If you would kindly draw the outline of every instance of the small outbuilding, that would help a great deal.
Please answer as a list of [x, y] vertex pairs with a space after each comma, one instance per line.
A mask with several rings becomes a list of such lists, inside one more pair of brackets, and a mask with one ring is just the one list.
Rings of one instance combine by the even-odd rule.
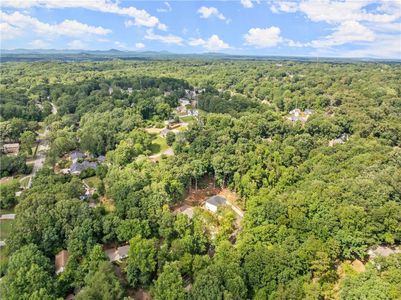
[[57, 275], [63, 272], [68, 260], [68, 254], [67, 250], [62, 250], [56, 255], [55, 260], [55, 267], [56, 275]]
[[215, 195], [206, 200], [205, 204], [205, 208], [213, 212], [217, 212], [217, 211], [219, 207], [227, 204], [227, 200], [223, 197], [218, 195]]

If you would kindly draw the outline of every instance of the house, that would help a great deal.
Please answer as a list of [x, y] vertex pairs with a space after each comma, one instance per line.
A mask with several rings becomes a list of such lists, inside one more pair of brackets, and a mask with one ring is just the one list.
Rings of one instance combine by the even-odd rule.
[[172, 131], [166, 128], [165, 128], [160, 131], [160, 135], [162, 138], [166, 138], [168, 133]]
[[198, 116], [199, 114], [198, 110], [188, 110], [188, 116]]
[[291, 116], [292, 115], [297, 117], [301, 114], [301, 110], [297, 108], [298, 109], [294, 109], [289, 112]]
[[379, 256], [386, 257], [393, 254], [401, 253], [401, 249], [393, 248], [395, 247], [377, 246], [379, 247], [371, 248], [368, 250], [368, 254], [371, 259], [373, 259]]
[[332, 147], [335, 145], [340, 144], [344, 144], [348, 139], [348, 135], [346, 134], [342, 134], [340, 137], [329, 141], [329, 146]]
[[132, 94], [133, 90], [132, 88], [128, 88], [127, 90], [128, 94]]
[[313, 110], [309, 109], [305, 109], [304, 114], [308, 116], [313, 114]]
[[190, 104], [190, 101], [184, 98], [180, 98], [179, 101], [179, 102], [181, 106], [185, 106]]
[[216, 195], [215, 195], [206, 200], [205, 204], [205, 208], [213, 212], [217, 212], [218, 208], [219, 207], [226, 204], [227, 202], [227, 201], [224, 197]]
[[109, 94], [110, 96], [113, 92], [113, 88], [111, 87], [110, 86], [108, 90]]
[[72, 162], [73, 163], [77, 163], [78, 161], [79, 160], [84, 158], [85, 156], [86, 155], [79, 151], [72, 151], [70, 154], [70, 158]]
[[4, 144], [2, 148], [2, 152], [6, 154], [18, 154], [20, 146], [19, 143], [11, 143], [7, 144]]
[[90, 168], [94, 169], [98, 166], [97, 162], [95, 162], [83, 161], [82, 163], [78, 163], [78, 162], [72, 164], [71, 168], [69, 173], [74, 175], [78, 175], [83, 171]]
[[117, 261], [121, 262], [124, 259], [128, 257], [129, 247], [130, 247], [129, 245], [125, 245], [125, 246], [118, 247], [105, 250], [106, 254], [111, 262]]
[[68, 253], [66, 250], [62, 250], [56, 255], [55, 260], [55, 266], [56, 276], [64, 271], [65, 264], [66, 266], [68, 259]]

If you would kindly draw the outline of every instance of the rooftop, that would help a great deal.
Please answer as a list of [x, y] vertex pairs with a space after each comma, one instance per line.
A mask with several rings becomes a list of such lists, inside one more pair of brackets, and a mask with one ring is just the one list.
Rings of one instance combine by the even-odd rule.
[[214, 196], [213, 196], [206, 200], [206, 202], [215, 206], [218, 206], [226, 204], [226, 200], [227, 201], [225, 198], [221, 196], [216, 195]]

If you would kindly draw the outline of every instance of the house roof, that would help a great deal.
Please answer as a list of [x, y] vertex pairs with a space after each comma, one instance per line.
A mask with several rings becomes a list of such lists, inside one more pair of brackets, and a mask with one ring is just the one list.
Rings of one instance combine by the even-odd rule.
[[56, 255], [55, 260], [55, 265], [56, 273], [59, 273], [63, 269], [66, 264], [68, 260], [68, 254], [67, 250], [62, 250]]
[[77, 160], [79, 159], [84, 158], [85, 155], [82, 152], [78, 151], [72, 151], [70, 154], [71, 161], [72, 160]]
[[126, 245], [117, 248], [113, 248], [105, 250], [105, 252], [111, 262], [116, 261], [118, 261], [127, 257], [128, 255], [130, 245]]
[[71, 169], [70, 167], [70, 172], [72, 173], [77, 172], [81, 172], [84, 170], [91, 168], [95, 169], [97, 166], [97, 162], [95, 162], [83, 161], [82, 163], [78, 163], [78, 162], [72, 164]]
[[130, 246], [129, 245], [125, 245], [125, 246], [118, 247], [117, 250], [118, 255], [120, 258], [124, 258], [128, 256], [129, 248]]
[[212, 205], [217, 206], [218, 206], [226, 204], [226, 200], [225, 198], [221, 196], [216, 195], [214, 196], [213, 196], [206, 200], [206, 202]]

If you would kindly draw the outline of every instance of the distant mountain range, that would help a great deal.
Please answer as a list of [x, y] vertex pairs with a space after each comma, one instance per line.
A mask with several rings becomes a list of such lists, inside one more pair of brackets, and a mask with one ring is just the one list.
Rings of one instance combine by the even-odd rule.
[[393, 59], [354, 58], [312, 57], [272, 56], [233, 55], [232, 54], [216, 53], [188, 54], [179, 54], [166, 51], [122, 51], [117, 49], [103, 50], [76, 50], [38, 49], [15, 49], [11, 50], [0, 50], [0, 62], [35, 61], [47, 61], [51, 60], [64, 61], [97, 61], [117, 59], [130, 60], [152, 60], [181, 59], [230, 60], [272, 60], [281, 61], [288, 60], [293, 61], [316, 62], [350, 63], [355, 62], [373, 62], [396, 63], [401, 63], [401, 60]]

